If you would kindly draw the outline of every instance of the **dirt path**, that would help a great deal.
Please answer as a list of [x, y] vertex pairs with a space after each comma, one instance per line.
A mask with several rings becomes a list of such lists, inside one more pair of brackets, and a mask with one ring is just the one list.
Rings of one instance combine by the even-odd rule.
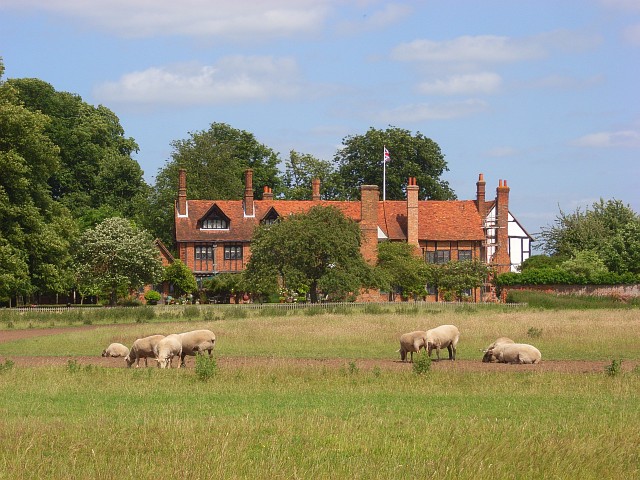
[[[375, 368], [386, 371], [394, 371], [411, 370], [411, 363], [403, 363], [395, 359], [358, 359], [354, 360], [338, 358], [320, 359], [287, 358], [279, 357], [241, 357], [217, 356], [218, 367], [249, 368], [256, 366], [275, 367], [286, 365], [309, 366], [332, 368], [349, 368], [352, 361], [360, 371], [369, 371]], [[544, 360], [538, 365], [515, 365], [483, 363], [479, 360], [457, 360], [453, 362], [445, 360], [432, 363], [432, 370], [492, 372], [534, 371], [572, 373], [602, 373], [610, 361], [566, 361]], [[105, 367], [126, 368], [123, 358], [105, 358], [98, 356], [64, 357], [36, 356], [9, 356], [5, 357], [0, 355], [0, 362], [10, 359], [16, 366], [29, 367], [66, 366], [71, 359], [82, 365], [91, 365]], [[21, 339], [47, 335], [51, 335], [100, 328], [95, 326], [81, 326], [40, 329], [5, 330], [0, 331], [0, 343], [9, 342]], [[640, 360], [623, 362], [622, 371], [630, 371], [640, 364]], [[187, 368], [193, 368], [195, 363], [193, 357], [186, 357]], [[156, 366], [150, 362], [149, 368]]]

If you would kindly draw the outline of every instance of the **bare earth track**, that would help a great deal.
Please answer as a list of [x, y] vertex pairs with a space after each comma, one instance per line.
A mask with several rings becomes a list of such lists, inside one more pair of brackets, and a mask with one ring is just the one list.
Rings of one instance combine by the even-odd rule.
[[[353, 360], [340, 358], [312, 359], [273, 357], [243, 357], [217, 356], [217, 362], [219, 367], [241, 368], [257, 366], [273, 366], [286, 365], [313, 366], [331, 368], [343, 368], [353, 361], [360, 370], [368, 371], [376, 367], [386, 371], [397, 371], [408, 370], [412, 368], [410, 363], [403, 363], [398, 359], [359, 359]], [[479, 360], [462, 360], [433, 362], [432, 369], [440, 370], [490, 372], [501, 371], [511, 372], [516, 371], [530, 371], [572, 373], [602, 373], [610, 361], [566, 361], [544, 360], [538, 365], [516, 365], [483, 363]], [[123, 358], [105, 358], [97, 356], [63, 357], [39, 356], [12, 356], [7, 358], [14, 362], [16, 366], [31, 367], [66, 366], [71, 359], [82, 365], [91, 365], [105, 367], [126, 368]], [[0, 343], [47, 335], [52, 335], [98, 328], [94, 326], [9, 330], [0, 331]], [[640, 365], [640, 361], [625, 361], [622, 365], [623, 371], [631, 371], [636, 365]], [[194, 357], [186, 357], [187, 368], [194, 366]], [[0, 363], [6, 359], [0, 355]]]

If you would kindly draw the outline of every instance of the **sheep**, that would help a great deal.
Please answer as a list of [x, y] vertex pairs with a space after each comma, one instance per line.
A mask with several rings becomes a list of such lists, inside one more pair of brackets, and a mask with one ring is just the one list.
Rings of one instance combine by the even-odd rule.
[[483, 362], [492, 362], [516, 364], [538, 364], [541, 360], [541, 352], [535, 347], [529, 344], [511, 343], [499, 343], [485, 353], [483, 360]]
[[435, 348], [438, 360], [440, 360], [440, 349], [446, 347], [449, 353], [449, 360], [455, 360], [457, 348], [457, 344], [459, 340], [460, 333], [457, 327], [453, 325], [442, 325], [426, 331], [426, 340], [428, 356], [431, 357], [432, 350]]
[[406, 361], [407, 353], [411, 353], [411, 362], [413, 362], [413, 352], [419, 353], [420, 348], [426, 349], [426, 331], [414, 331], [412, 332], [403, 334], [400, 338], [400, 355], [402, 363]]
[[102, 357], [126, 357], [129, 353], [129, 348], [124, 345], [120, 343], [111, 343], [101, 354]]
[[130, 367], [135, 361], [137, 369], [139, 366], [139, 362], [142, 357], [145, 361], [145, 367], [148, 366], [147, 361], [148, 357], [155, 357], [154, 351], [154, 347], [165, 335], [153, 335], [146, 337], [137, 339], [133, 344], [128, 355], [124, 358], [128, 367]]
[[484, 354], [482, 361], [486, 363], [491, 361], [491, 354], [487, 352], [493, 349], [499, 344], [511, 344], [515, 343], [513, 340], [507, 337], [500, 337], [497, 339], [485, 349], [483, 350], [482, 350]]
[[186, 365], [184, 359], [186, 355], [194, 356], [207, 350], [210, 358], [216, 342], [216, 337], [214, 333], [209, 330], [196, 330], [178, 334], [182, 344], [181, 360], [180, 367], [185, 367]]
[[176, 334], [171, 334], [161, 339], [155, 346], [153, 350], [157, 361], [160, 368], [171, 368], [173, 359], [176, 356], [181, 356], [182, 352], [182, 344], [180, 335]]

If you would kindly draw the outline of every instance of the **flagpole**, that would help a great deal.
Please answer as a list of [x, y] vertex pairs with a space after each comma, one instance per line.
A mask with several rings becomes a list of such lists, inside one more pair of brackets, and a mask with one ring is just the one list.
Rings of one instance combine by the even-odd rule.
[[383, 203], [386, 199], [386, 150], [386, 146], [383, 146]]

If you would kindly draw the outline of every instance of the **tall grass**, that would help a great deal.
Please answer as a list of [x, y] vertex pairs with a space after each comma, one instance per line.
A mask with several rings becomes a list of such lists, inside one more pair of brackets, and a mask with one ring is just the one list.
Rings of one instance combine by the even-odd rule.
[[529, 372], [495, 374], [433, 371], [427, 374], [370, 372], [354, 368], [339, 370], [279, 363], [269, 366], [221, 370], [207, 382], [199, 382], [194, 371], [105, 369], [99, 368], [71, 372], [64, 368], [12, 369], [0, 377], [0, 479], [72, 478], [258, 478], [381, 478], [409, 477], [442, 478], [636, 478], [640, 473], [637, 444], [640, 433], [640, 410], [638, 399], [640, 375], [625, 374], [612, 378], [604, 374], [574, 375]]

